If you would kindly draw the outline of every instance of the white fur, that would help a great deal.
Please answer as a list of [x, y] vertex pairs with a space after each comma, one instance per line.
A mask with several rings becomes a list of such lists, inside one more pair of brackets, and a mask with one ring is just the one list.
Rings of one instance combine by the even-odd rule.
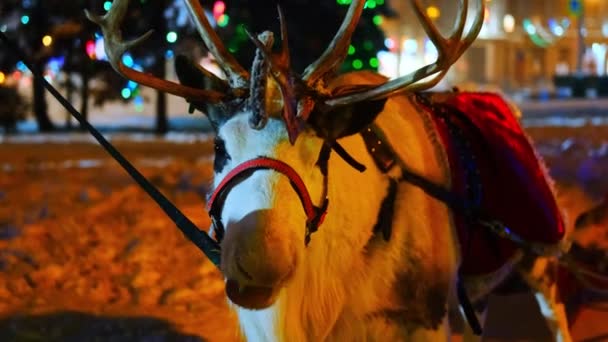
[[[309, 247], [304, 246], [304, 223], [306, 219], [301, 203], [285, 176], [273, 171], [259, 171], [232, 189], [227, 198], [222, 218], [227, 230], [246, 215], [260, 209], [274, 210], [264, 225], [266, 231], [280, 232], [280, 241], [269, 241], [267, 236], [258, 237], [260, 242], [278, 244], [289, 243], [297, 257], [298, 265], [292, 277], [279, 292], [277, 300], [267, 309], [256, 311], [236, 308], [243, 336], [250, 341], [348, 341], [449, 340], [447, 316], [424, 310], [447, 308], [448, 302], [454, 302], [456, 273], [460, 260], [458, 243], [450, 212], [444, 204], [430, 197], [420, 189], [408, 183], [399, 183], [393, 225], [393, 235], [388, 243], [373, 235], [372, 230], [388, 186], [388, 178], [377, 169], [360, 136], [356, 135], [339, 140], [345, 149], [360, 162], [367, 166], [367, 172], [359, 173], [333, 153], [329, 162], [329, 208], [325, 222], [313, 236]], [[289, 144], [283, 122], [272, 117], [265, 128], [259, 131], [248, 128], [248, 113], [240, 113], [223, 125], [218, 133], [225, 141], [231, 161], [215, 178], [216, 186], [229, 171], [242, 162], [261, 156], [276, 158], [292, 166], [303, 179], [315, 204], [321, 203], [323, 177], [315, 165], [322, 141], [308, 130], [300, 135], [294, 146]], [[439, 184], [449, 186], [450, 182], [445, 152], [440, 146], [427, 114], [417, 109], [405, 95], [390, 98], [376, 122], [406, 167]], [[480, 283], [478, 279], [471, 279], [467, 284], [473, 298], [478, 291], [489, 292], [504, 275], [493, 276]], [[424, 326], [416, 320], [416, 310], [433, 318], [428, 320], [439, 322], [437, 326]], [[367, 82], [364, 74], [344, 78], [345, 82]], [[386, 319], [391, 311], [405, 320]], [[438, 297], [446, 300], [427, 305], [425, 301], [433, 301]], [[556, 317], [563, 328], [564, 317]], [[275, 260], [259, 260], [270, 265]]]

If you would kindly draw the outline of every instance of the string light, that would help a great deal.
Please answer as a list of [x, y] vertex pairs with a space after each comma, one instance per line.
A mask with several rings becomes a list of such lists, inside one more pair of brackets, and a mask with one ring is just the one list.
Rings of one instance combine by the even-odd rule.
[[379, 66], [379, 62], [378, 58], [374, 57], [371, 57], [369, 61], [369, 65], [373, 68], [377, 68]]
[[230, 17], [226, 14], [222, 14], [218, 19], [217, 22], [218, 26], [223, 27], [227, 26], [229, 22]]
[[383, 22], [383, 17], [380, 15], [375, 15], [373, 18], [373, 23], [378, 26], [382, 24]]
[[176, 32], [175, 31], [171, 31], [167, 33], [166, 38], [167, 42], [171, 43], [175, 43], [177, 40], [178, 36]]
[[90, 59], [94, 59], [96, 55], [95, 53], [96, 47], [96, 45], [94, 41], [92, 40], [90, 40], [85, 43], [85, 50]]
[[47, 35], [45, 35], [42, 39], [42, 44], [46, 47], [50, 46], [52, 44], [53, 40], [51, 36]]
[[394, 50], [396, 48], [396, 44], [394, 39], [389, 37], [390, 38], [386, 38], [384, 42], [385, 46], [390, 50]]
[[226, 8], [226, 6], [224, 2], [222, 1], [216, 1], [213, 6], [213, 15], [216, 20], [225, 12]]
[[134, 61], [131, 55], [127, 53], [125, 53], [122, 58], [122, 60], [123, 64], [127, 67], [132, 67], [134, 63]]
[[504, 31], [508, 33], [512, 33], [514, 31], [515, 25], [515, 18], [510, 14], [506, 14], [503, 19], [503, 27]]
[[125, 99], [127, 99], [131, 96], [132, 92], [129, 88], [123, 88], [121, 92], [121, 96]]
[[440, 17], [441, 13], [438, 7], [434, 6], [429, 6], [426, 11], [428, 17], [432, 19], [436, 19]]

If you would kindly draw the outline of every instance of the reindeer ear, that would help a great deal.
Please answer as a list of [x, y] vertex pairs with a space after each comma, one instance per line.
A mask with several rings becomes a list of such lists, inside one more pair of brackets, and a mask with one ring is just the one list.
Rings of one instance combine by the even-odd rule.
[[315, 130], [319, 135], [330, 140], [334, 140], [361, 132], [365, 128], [372, 123], [383, 109], [386, 102], [386, 98], [378, 100], [370, 100], [344, 106], [338, 107], [327, 112], [320, 113], [318, 110], [312, 112], [308, 122]]
[[[199, 65], [194, 63], [188, 58], [182, 55], [178, 55], [175, 59], [175, 70], [180, 83], [195, 88], [213, 90], [221, 92], [228, 92], [229, 88], [226, 82], [216, 76]], [[214, 129], [217, 129], [228, 118], [228, 114], [223, 109], [221, 105], [214, 105], [201, 101], [189, 101], [191, 114], [195, 109], [205, 113], [208, 117]]]

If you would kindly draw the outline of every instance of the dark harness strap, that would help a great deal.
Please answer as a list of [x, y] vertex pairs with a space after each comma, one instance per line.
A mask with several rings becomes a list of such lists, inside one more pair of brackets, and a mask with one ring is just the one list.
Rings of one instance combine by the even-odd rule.
[[[462, 213], [471, 220], [484, 218], [480, 211], [475, 196], [471, 199], [467, 198], [463, 198], [455, 193], [409, 170], [401, 168], [401, 178], [395, 179], [391, 178], [388, 193], [382, 203], [377, 222], [374, 228], [374, 232], [382, 232], [383, 237], [387, 242], [390, 238], [392, 227], [392, 222], [398, 182], [405, 181], [418, 187], [432, 197], [444, 203], [452, 210]], [[387, 173], [397, 162], [394, 151], [390, 147], [377, 133], [378, 128], [372, 125], [363, 131], [361, 135], [364, 140], [366, 146], [376, 165], [382, 172]], [[478, 320], [473, 307], [467, 295], [462, 281], [462, 277], [458, 277], [457, 286], [457, 295], [461, 306], [464, 312], [466, 319], [474, 333], [478, 336], [482, 334], [482, 328]]]

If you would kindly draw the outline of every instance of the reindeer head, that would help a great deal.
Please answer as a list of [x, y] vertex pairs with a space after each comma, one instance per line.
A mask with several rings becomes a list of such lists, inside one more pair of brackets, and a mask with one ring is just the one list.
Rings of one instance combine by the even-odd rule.
[[[268, 307], [275, 301], [280, 290], [289, 283], [314, 246], [309, 237], [322, 224], [327, 208], [329, 155], [333, 150], [359, 172], [363, 170], [341, 147], [338, 140], [358, 133], [371, 124], [382, 110], [388, 97], [401, 92], [422, 90], [434, 86], [474, 40], [482, 26], [483, 1], [479, 1], [478, 12], [469, 33], [463, 35], [469, 1], [461, 0], [455, 28], [448, 38], [443, 38], [426, 14], [418, 0], [412, 0], [413, 8], [439, 52], [439, 60], [408, 75], [390, 81], [378, 76], [370, 76], [372, 85], [354, 84], [338, 80], [336, 72], [346, 55], [350, 40], [364, 7], [365, 0], [353, 0], [341, 26], [325, 52], [300, 75], [291, 70], [285, 21], [279, 9], [281, 28], [281, 48], [278, 54], [271, 53], [275, 37], [269, 32], [250, 37], [257, 49], [251, 72], [244, 70], [227, 51], [210, 25], [198, 1], [185, 1], [189, 10], [206, 45], [226, 75], [225, 81], [183, 57], [176, 58], [176, 69], [181, 85], [127, 68], [120, 60], [124, 52], [147, 37], [149, 33], [131, 42], [123, 42], [119, 27], [128, 6], [128, 0], [116, 0], [111, 9], [103, 18], [86, 13], [89, 19], [100, 25], [105, 36], [107, 56], [114, 69], [127, 78], [137, 82], [184, 98], [195, 108], [206, 113], [216, 132], [214, 169], [215, 173], [214, 190], [207, 205], [213, 222], [213, 232], [221, 244], [221, 269], [226, 279], [226, 292], [233, 302], [243, 307], [256, 309]], [[349, 248], [349, 241], [333, 241], [334, 248]], [[328, 216], [335, 210], [347, 210], [351, 208], [330, 208]]]

